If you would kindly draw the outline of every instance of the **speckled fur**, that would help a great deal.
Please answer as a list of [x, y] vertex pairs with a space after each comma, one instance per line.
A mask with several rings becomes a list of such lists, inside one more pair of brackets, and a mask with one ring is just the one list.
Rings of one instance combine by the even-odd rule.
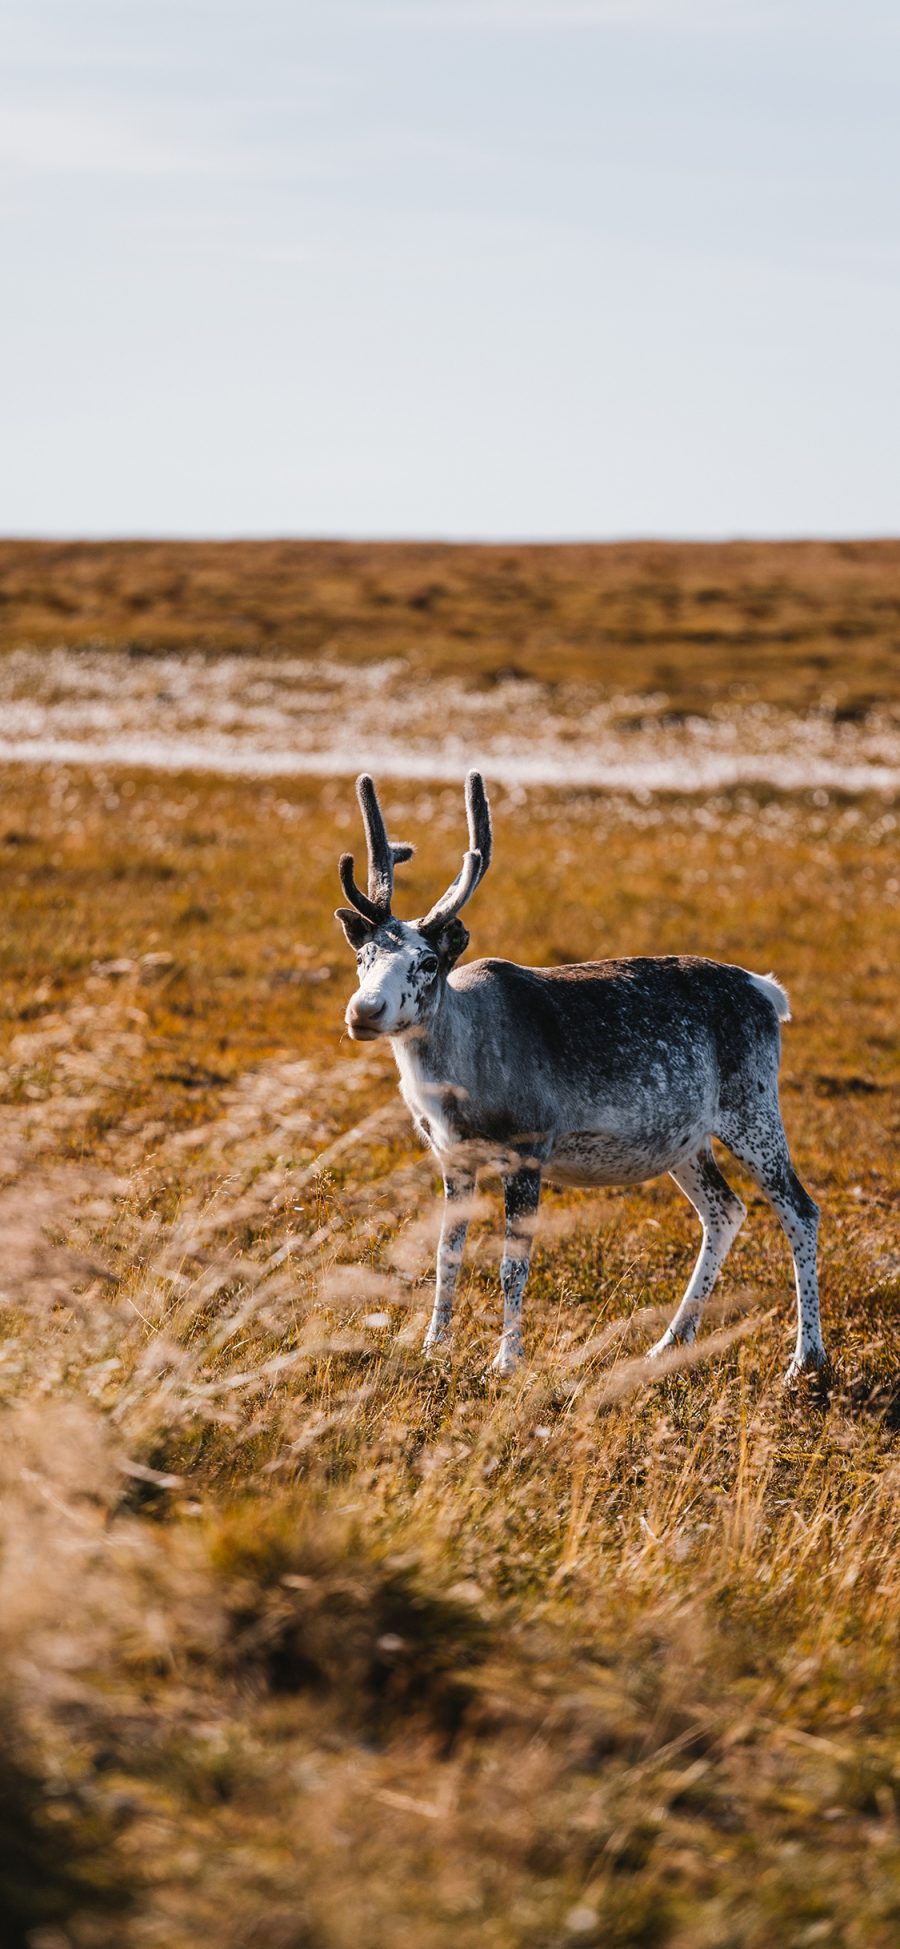
[[468, 937], [457, 919], [428, 935], [392, 917], [371, 929], [359, 953], [360, 987], [346, 1009], [351, 1034], [390, 1036], [405, 1102], [443, 1167], [446, 1200], [434, 1310], [425, 1343], [430, 1350], [446, 1339], [478, 1168], [500, 1169], [505, 1191], [506, 1240], [502, 1264], [503, 1334], [494, 1370], [507, 1375], [524, 1357], [520, 1317], [542, 1181], [587, 1185], [635, 1184], [668, 1172], [697, 1209], [703, 1229], [700, 1253], [684, 1298], [652, 1355], [694, 1339], [707, 1298], [746, 1212], [713, 1159], [710, 1138], [717, 1137], [744, 1164], [776, 1211], [791, 1245], [797, 1294], [798, 1336], [788, 1377], [824, 1363], [816, 1275], [817, 1209], [791, 1167], [778, 1101], [780, 1021], [788, 1016], [787, 997], [774, 979], [692, 956], [598, 961], [542, 970], [490, 958], [451, 970]]

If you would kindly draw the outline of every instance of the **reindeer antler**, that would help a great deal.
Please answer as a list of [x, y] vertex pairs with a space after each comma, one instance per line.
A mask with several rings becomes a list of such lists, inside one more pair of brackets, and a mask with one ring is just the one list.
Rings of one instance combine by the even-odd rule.
[[342, 888], [350, 904], [374, 927], [382, 924], [391, 917], [394, 866], [413, 857], [414, 848], [406, 842], [389, 842], [373, 780], [368, 774], [361, 774], [355, 783], [365, 831], [368, 859], [368, 895], [364, 894], [356, 884], [353, 873], [354, 860], [351, 854], [341, 855], [339, 870]]
[[481, 878], [485, 874], [490, 864], [492, 853], [492, 828], [489, 804], [482, 776], [479, 772], [472, 770], [467, 774], [465, 790], [467, 818], [471, 850], [480, 851], [482, 861]]
[[468, 830], [470, 846], [464, 857], [460, 872], [446, 892], [423, 918], [416, 923], [418, 930], [426, 934], [437, 933], [458, 914], [474, 892], [489, 867], [492, 850], [492, 829], [489, 805], [482, 776], [474, 770], [467, 775], [465, 791]]

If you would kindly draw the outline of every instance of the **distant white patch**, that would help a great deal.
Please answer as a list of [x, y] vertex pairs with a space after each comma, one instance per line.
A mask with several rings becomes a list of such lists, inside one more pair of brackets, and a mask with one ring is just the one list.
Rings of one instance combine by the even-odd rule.
[[[738, 711], [725, 705], [676, 725], [665, 720], [666, 698], [626, 698], [577, 687], [516, 680], [478, 691], [448, 677], [410, 686], [406, 666], [396, 659], [357, 667], [319, 659], [178, 655], [125, 656], [117, 651], [16, 651], [0, 660], [0, 763], [197, 771], [244, 777], [353, 776], [363, 767], [380, 777], [455, 783], [473, 762], [503, 786], [571, 786], [634, 794], [702, 794], [755, 785], [786, 791], [896, 794], [900, 786], [900, 728], [877, 713], [862, 723], [837, 723], [827, 713], [787, 714], [760, 705]], [[372, 723], [402, 724], [402, 734], [372, 735]]]

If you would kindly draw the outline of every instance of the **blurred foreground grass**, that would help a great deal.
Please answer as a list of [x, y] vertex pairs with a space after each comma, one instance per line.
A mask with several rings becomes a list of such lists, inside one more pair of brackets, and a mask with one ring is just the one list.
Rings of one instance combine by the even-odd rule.
[[[0, 1664], [6, 1708], [0, 1776], [0, 1941], [40, 1949], [184, 1949], [201, 1941], [230, 1949], [504, 1949], [572, 1943], [754, 1948], [819, 1942], [888, 1949], [900, 1933], [900, 1616], [896, 973], [900, 932], [895, 818], [880, 801], [815, 804], [762, 795], [636, 805], [587, 794], [495, 794], [496, 864], [472, 908], [473, 949], [533, 961], [686, 949], [775, 970], [790, 988], [796, 1019], [785, 1031], [784, 1108], [797, 1166], [823, 1207], [823, 1317], [837, 1372], [829, 1398], [785, 1398], [779, 1383], [793, 1334], [788, 1252], [772, 1218], [735, 1168], [749, 1211], [695, 1361], [659, 1379], [635, 1362], [682, 1291], [698, 1238], [693, 1213], [667, 1180], [630, 1193], [547, 1194], [526, 1313], [529, 1372], [504, 1391], [484, 1377], [498, 1330], [496, 1197], [490, 1188], [462, 1281], [452, 1359], [421, 1361], [436, 1207], [432, 1167], [411, 1140], [386, 1049], [354, 1050], [339, 1034], [352, 968], [334, 922], [336, 853], [358, 839], [350, 786], [11, 769], [0, 776], [0, 1201], [2, 1220]], [[413, 913], [449, 878], [462, 846], [460, 794], [412, 786], [385, 793], [393, 829], [420, 842], [397, 906]]]

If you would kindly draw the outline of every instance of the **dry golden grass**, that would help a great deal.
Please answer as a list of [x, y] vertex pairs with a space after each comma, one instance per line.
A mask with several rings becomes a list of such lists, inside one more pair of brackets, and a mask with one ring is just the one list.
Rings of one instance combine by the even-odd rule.
[[851, 719], [896, 687], [900, 629], [900, 541], [694, 544], [640, 543], [538, 547], [272, 541], [219, 543], [115, 542], [101, 544], [0, 541], [0, 647], [105, 644], [128, 649], [268, 650], [344, 658], [405, 657], [415, 672], [449, 672], [487, 683], [511, 671], [542, 678], [581, 679], [629, 693], [641, 690], [665, 693], [673, 710], [703, 710], [724, 697], [764, 697], [797, 710], [826, 701]]
[[[810, 805], [770, 796], [632, 806], [588, 794], [495, 795], [497, 861], [472, 910], [473, 948], [537, 962], [611, 952], [697, 950], [777, 972], [793, 993], [784, 1064], [785, 1117], [799, 1169], [823, 1206], [822, 1313], [836, 1369], [831, 1393], [786, 1397], [779, 1384], [792, 1339], [788, 1253], [771, 1217], [735, 1170], [750, 1211], [695, 1357], [655, 1377], [636, 1360], [678, 1299], [697, 1240], [694, 1216], [673, 1188], [546, 1197], [525, 1317], [530, 1370], [505, 1391], [484, 1377], [499, 1329], [495, 1199], [475, 1225], [450, 1359], [423, 1363], [435, 1179], [396, 1102], [390, 1054], [340, 1040], [351, 967], [334, 921], [335, 860], [354, 818], [348, 785], [9, 770], [0, 777], [3, 1284], [0, 1637], [6, 1716], [0, 1887], [6, 1943], [38, 1949], [351, 1949], [509, 1949], [583, 1943], [750, 1949], [819, 1942], [888, 1949], [900, 1930], [898, 1329], [896, 972], [900, 932], [895, 817], [879, 802]], [[459, 794], [393, 788], [392, 824], [421, 840], [400, 909], [418, 911], [460, 851]]]

